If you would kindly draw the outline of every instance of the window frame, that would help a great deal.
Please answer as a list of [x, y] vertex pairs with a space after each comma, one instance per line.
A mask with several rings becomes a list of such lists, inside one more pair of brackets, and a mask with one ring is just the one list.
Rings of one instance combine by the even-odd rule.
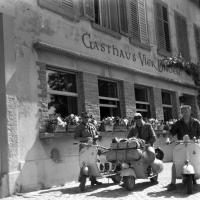
[[[78, 80], [78, 76], [77, 72], [76, 72], [69, 70], [62, 69], [54, 67], [47, 65], [46, 68], [46, 79], [47, 83], [46, 81], [47, 87], [47, 96], [50, 95], [66, 96], [67, 97], [76, 97], [77, 99], [77, 106], [76, 104], [77, 113], [78, 115], [78, 95], [79, 97], [78, 92], [78, 84], [77, 86]], [[53, 90], [48, 87], [48, 71], [59, 72], [65, 73], [67, 74], [71, 74], [75, 75], [76, 88], [76, 92], [61, 91], [57, 90]], [[70, 112], [69, 114], [71, 114]]]
[[[129, 37], [129, 28], [128, 15], [126, 15], [127, 19], [126, 17], [127, 23], [127, 33], [125, 33], [125, 32], [121, 30], [121, 17], [119, 7], [119, 1], [121, 0], [116, 0], [117, 6], [116, 4], [117, 10], [117, 17], [118, 29], [119, 30], [115, 31], [110, 28], [102, 26], [100, 21], [100, 24], [99, 24], [95, 22], [95, 18], [94, 20], [91, 20], [92, 27], [98, 30], [99, 31], [103, 32], [112, 36], [118, 39], [122, 39], [121, 38], [122, 35], [128, 37]], [[110, 16], [111, 14], [109, 6], [108, 7], [108, 15]], [[127, 6], [127, 2], [124, 6], [125, 6], [126, 11], [128, 10]], [[100, 19], [101, 22], [101, 12], [99, 7]], [[109, 26], [111, 26], [111, 21], [109, 21]], [[97, 0], [98, 2], [101, 2], [101, 0]], [[102, 3], [98, 4], [100, 5]], [[95, 10], [94, 11], [95, 13]]]
[[[63, 8], [59, 5], [62, 4], [62, 1], [64, 0], [54, 0], [52, 1], [56, 1], [58, 2], [51, 2], [51, 0], [37, 0], [37, 2], [38, 6], [49, 11], [50, 11], [67, 18], [70, 20], [75, 21], [79, 21], [77, 14], [78, 10], [78, 5], [76, 5], [75, 1], [71, 0], [72, 6], [73, 7], [69, 7]], [[55, 3], [55, 5], [53, 4]], [[58, 5], [56, 5], [57, 3]]]
[[164, 115], [164, 108], [171, 108], [171, 115], [173, 119], [173, 93], [171, 91], [165, 90], [161, 90], [161, 96], [162, 98], [162, 93], [166, 93], [170, 94], [170, 100], [171, 104], [163, 104], [163, 100], [162, 103], [163, 113]]
[[[139, 85], [135, 85], [134, 87], [135, 99], [135, 104], [137, 104], [149, 106], [149, 111], [151, 110], [150, 105], [151, 107], [150, 102], [150, 88], [146, 86]], [[136, 87], [138, 89], [145, 89], [146, 91], [146, 95], [147, 101], [137, 101], [136, 99], [136, 95], [135, 91]], [[148, 113], [148, 109], [138, 109], [136, 106], [136, 112], [144, 112]], [[150, 114], [151, 116], [151, 113]]]
[[[119, 88], [119, 82], [116, 80], [109, 79], [100, 77], [98, 77], [98, 81], [100, 80], [110, 82], [116, 83], [117, 91], [117, 98], [109, 97], [100, 96], [100, 95], [98, 96], [99, 102], [99, 110], [100, 108], [100, 107], [115, 108], [119, 109], [119, 115], [121, 115], [120, 105], [120, 101]], [[100, 101], [101, 100], [115, 101], [116, 105], [110, 104], [101, 104]], [[99, 95], [99, 90], [98, 93]]]

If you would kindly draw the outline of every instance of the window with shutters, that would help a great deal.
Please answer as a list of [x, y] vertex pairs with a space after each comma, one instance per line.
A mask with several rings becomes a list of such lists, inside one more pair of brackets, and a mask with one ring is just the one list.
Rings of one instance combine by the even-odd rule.
[[155, 2], [155, 14], [156, 26], [157, 38], [158, 52], [165, 55], [166, 53], [171, 51], [170, 40], [169, 22], [168, 11], [167, 5], [166, 5], [163, 3], [156, 1]]
[[189, 49], [188, 38], [187, 27], [187, 23], [185, 17], [176, 12], [175, 13], [175, 19], [176, 33], [177, 45], [179, 53], [181, 53], [182, 57], [186, 60], [188, 61], [190, 60]]
[[127, 11], [127, 7], [126, 0], [83, 0], [84, 16], [88, 18], [90, 20], [94, 22], [92, 25], [99, 30], [120, 38], [119, 32], [120, 33], [126, 35], [128, 34], [128, 30]]
[[194, 26], [194, 31], [195, 39], [197, 54], [197, 58], [200, 63], [200, 27], [197, 27], [195, 24]]
[[73, 20], [75, 19], [75, 8], [74, 1], [72, 0], [38, 0], [38, 5], [43, 8], [50, 10], [56, 13], [61, 14], [61, 15], [69, 18]]
[[129, 7], [128, 5], [129, 11], [128, 10], [129, 16], [129, 26], [130, 42], [137, 45], [145, 46], [149, 46], [149, 42], [147, 25], [146, 8], [145, 0], [129, 0]]

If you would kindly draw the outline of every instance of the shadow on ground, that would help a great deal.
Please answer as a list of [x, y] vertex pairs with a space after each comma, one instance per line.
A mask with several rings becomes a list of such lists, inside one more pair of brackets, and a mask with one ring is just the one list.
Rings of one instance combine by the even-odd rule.
[[190, 194], [190, 195], [186, 193], [186, 187], [181, 183], [177, 184], [176, 183], [177, 189], [172, 191], [167, 191], [167, 187], [163, 187], [165, 188], [164, 192], [163, 190], [158, 192], [151, 192], [147, 193], [148, 196], [157, 198], [161, 197], [168, 198], [172, 197], [181, 198], [187, 198], [189, 196], [200, 192], [200, 186], [199, 184], [195, 185], [194, 186], [193, 194]]
[[[90, 185], [86, 185], [85, 193], [84, 191], [83, 194], [87, 196], [91, 196], [105, 198], [109, 198], [116, 197], [116, 195], [119, 197], [123, 197], [135, 192], [140, 192], [145, 189], [149, 187], [153, 186], [153, 184], [149, 182], [143, 182], [141, 183], [137, 183], [135, 186], [135, 187], [134, 191], [128, 191], [124, 188], [120, 186], [118, 186], [112, 183], [109, 183], [91, 187]], [[81, 193], [79, 189], [79, 187], [72, 187], [70, 188], [58, 189], [45, 191], [41, 191], [40, 194], [55, 192], [60, 192], [63, 194], [67, 194], [71, 195]], [[153, 194], [152, 195], [153, 197]]]

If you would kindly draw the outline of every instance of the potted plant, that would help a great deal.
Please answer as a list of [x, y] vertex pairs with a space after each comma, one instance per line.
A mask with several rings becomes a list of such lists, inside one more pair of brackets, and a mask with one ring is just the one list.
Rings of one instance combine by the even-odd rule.
[[119, 117], [115, 117], [114, 120], [114, 131], [127, 131], [127, 129], [129, 121], [126, 117], [122, 118]]
[[64, 120], [65, 123], [66, 121], [66, 131], [69, 132], [74, 132], [76, 127], [80, 124], [81, 120], [81, 117], [73, 114], [71, 114], [67, 116]]
[[107, 117], [103, 119], [102, 122], [103, 127], [104, 125], [104, 129], [107, 133], [108, 130], [108, 132], [112, 132], [114, 127], [114, 117]]

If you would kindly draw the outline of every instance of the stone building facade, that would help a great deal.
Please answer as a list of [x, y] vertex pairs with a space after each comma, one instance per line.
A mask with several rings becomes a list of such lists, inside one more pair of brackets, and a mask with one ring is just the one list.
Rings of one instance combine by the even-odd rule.
[[[180, 51], [186, 61], [198, 62], [200, 58], [200, 12], [199, 1], [191, 0], [120, 0], [106, 1], [90, 0], [9, 0], [0, 2], [0, 37], [1, 47], [0, 60], [1, 64], [0, 71], [0, 101], [1, 118], [0, 122], [1, 178], [0, 192], [2, 197], [16, 192], [29, 191], [61, 184], [77, 179], [79, 168], [77, 146], [73, 145], [73, 133], [66, 133], [66, 135], [42, 141], [39, 136], [44, 129], [44, 122], [49, 114], [50, 104], [56, 106], [63, 116], [71, 113], [79, 114], [86, 109], [98, 120], [110, 115], [118, 115], [122, 117], [132, 117], [135, 112], [140, 112], [147, 118], [152, 117], [161, 120], [166, 120], [179, 117], [179, 105], [186, 103], [192, 106], [193, 115], [199, 118], [199, 108], [197, 104], [198, 91], [193, 79], [184, 70], [174, 67], [167, 67], [160, 64], [160, 60], [166, 57], [178, 55]], [[105, 133], [102, 143], [108, 146], [113, 136], [125, 136], [124, 133]], [[56, 148], [60, 155], [60, 161], [56, 162], [51, 159], [51, 151]]]

